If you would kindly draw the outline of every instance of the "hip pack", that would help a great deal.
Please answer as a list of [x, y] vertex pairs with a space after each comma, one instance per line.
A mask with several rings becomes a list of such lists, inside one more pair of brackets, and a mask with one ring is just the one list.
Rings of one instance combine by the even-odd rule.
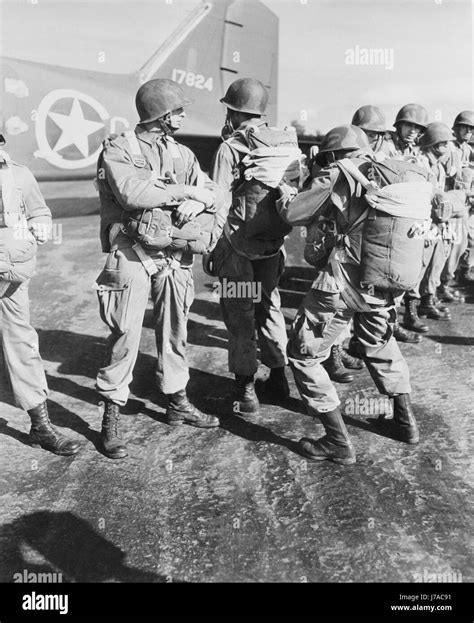
[[243, 155], [241, 162], [241, 179], [232, 196], [238, 212], [244, 219], [242, 226], [246, 239], [275, 240], [282, 238], [291, 231], [291, 227], [281, 219], [275, 207], [276, 201], [280, 198], [276, 187], [283, 181], [297, 188], [302, 183], [304, 158], [298, 146], [295, 128], [282, 130], [272, 127], [262, 127], [252, 125], [236, 133], [225, 141]]

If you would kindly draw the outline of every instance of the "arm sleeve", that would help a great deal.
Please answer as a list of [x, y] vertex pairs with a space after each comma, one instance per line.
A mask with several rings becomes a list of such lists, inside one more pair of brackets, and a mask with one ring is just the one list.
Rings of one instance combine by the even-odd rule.
[[221, 234], [227, 219], [232, 203], [232, 191], [234, 180], [234, 172], [238, 164], [239, 158], [227, 143], [222, 143], [215, 154], [211, 165], [210, 176], [219, 189], [220, 193], [220, 204], [217, 210], [217, 230], [219, 235]]
[[184, 147], [185, 148], [188, 160], [186, 180], [187, 184], [179, 186], [185, 197], [187, 194], [188, 186], [205, 188], [213, 192], [216, 197], [216, 203], [211, 207], [206, 209], [206, 212], [214, 213], [218, 210], [223, 200], [223, 194], [215, 182], [211, 180], [208, 174], [202, 171], [196, 156], [192, 151]]
[[142, 170], [135, 167], [128, 153], [113, 141], [112, 141], [105, 145], [102, 157], [102, 166], [108, 183], [115, 197], [122, 208], [127, 211], [132, 211], [138, 209], [148, 209], [163, 206], [184, 199], [183, 185], [169, 185], [152, 178], [142, 178], [138, 172]]
[[324, 206], [330, 197], [336, 182], [339, 177], [339, 169], [322, 169], [315, 177], [312, 181], [311, 186], [308, 190], [300, 193], [291, 201], [280, 204], [277, 208], [282, 218], [289, 224], [293, 226], [307, 226]]
[[22, 197], [28, 223], [43, 223], [49, 225], [51, 224], [51, 211], [47, 206], [38, 184], [32, 173], [26, 167], [22, 170], [24, 178], [22, 186], [23, 190], [23, 195]]

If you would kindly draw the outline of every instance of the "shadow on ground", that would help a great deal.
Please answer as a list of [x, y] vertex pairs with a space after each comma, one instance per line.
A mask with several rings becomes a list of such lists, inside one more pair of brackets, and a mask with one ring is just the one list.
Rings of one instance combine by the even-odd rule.
[[166, 582], [165, 577], [129, 566], [126, 562], [126, 553], [93, 529], [88, 522], [70, 512], [55, 512], [43, 510], [26, 515], [2, 527], [0, 534], [2, 545], [1, 582], [13, 582], [15, 573], [22, 573], [25, 569], [29, 573], [62, 573], [62, 582]]

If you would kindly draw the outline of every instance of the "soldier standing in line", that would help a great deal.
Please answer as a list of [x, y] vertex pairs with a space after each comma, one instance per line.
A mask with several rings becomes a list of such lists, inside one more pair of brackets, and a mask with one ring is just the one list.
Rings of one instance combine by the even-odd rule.
[[[449, 154], [449, 143], [452, 138], [452, 133], [448, 126], [440, 122], [434, 122], [429, 124], [420, 141], [421, 157], [427, 169], [431, 171], [436, 181], [436, 192], [433, 199], [432, 210], [432, 224], [425, 241], [425, 252], [423, 262], [423, 269], [418, 286], [406, 295], [409, 299], [406, 324], [415, 323], [414, 330], [420, 330], [418, 323], [418, 316], [424, 316], [436, 320], [450, 320], [449, 308], [437, 308], [436, 303], [436, 294], [441, 282], [442, 271], [451, 254], [453, 245], [456, 240], [458, 230], [465, 231], [462, 227], [463, 223], [467, 217], [466, 194], [462, 189], [455, 190], [447, 185], [446, 159]], [[420, 303], [417, 309], [412, 310], [419, 298]], [[463, 237], [462, 244], [468, 242]]]
[[416, 159], [419, 153], [418, 141], [428, 125], [428, 112], [424, 107], [418, 104], [411, 103], [402, 107], [397, 114], [394, 124], [396, 131], [392, 133], [393, 149], [387, 149], [389, 157], [411, 157]]
[[[385, 139], [387, 132], [387, 125], [385, 116], [382, 110], [375, 106], [368, 105], [360, 107], [355, 113], [352, 120], [352, 124], [361, 128], [367, 136], [371, 148], [378, 157], [385, 158], [394, 153], [395, 148], [393, 144]], [[394, 336], [397, 341], [407, 343], [419, 343], [422, 337], [416, 333], [408, 331], [402, 327], [397, 314], [395, 321], [394, 332]], [[402, 122], [401, 119], [398, 123], [407, 123], [408, 114], [402, 111], [398, 114], [406, 119]], [[416, 119], [424, 121], [424, 116], [421, 115]], [[402, 143], [402, 139], [399, 139], [398, 143]], [[408, 144], [404, 149], [409, 149]], [[405, 137], [405, 128], [403, 134]], [[400, 130], [401, 134], [401, 127], [399, 124]]]
[[[30, 321], [28, 286], [35, 269], [37, 246], [46, 243], [51, 226], [51, 213], [45, 202], [37, 182], [28, 168], [11, 160], [6, 152], [0, 151], [0, 181], [1, 185], [0, 212], [0, 359], [17, 406], [27, 412], [31, 420], [30, 443], [59, 455], [75, 455], [80, 448], [79, 444], [58, 431], [50, 422], [47, 404], [48, 389], [43, 365], [39, 351], [38, 336]], [[5, 144], [4, 136], [0, 133], [0, 148]]]
[[[184, 107], [191, 103], [177, 83], [166, 79], [155, 79], [143, 84], [136, 94], [136, 105], [140, 120], [135, 130], [106, 140], [98, 162], [98, 179], [101, 207], [101, 238], [103, 251], [108, 253], [105, 268], [96, 280], [101, 316], [110, 329], [107, 362], [98, 373], [96, 386], [99, 393], [105, 400], [101, 437], [103, 451], [109, 458], [118, 459], [127, 456], [127, 450], [118, 432], [120, 408], [126, 404], [138, 351], [143, 320], [151, 288], [154, 305], [157, 355], [157, 387], [168, 397], [167, 422], [174, 426], [186, 423], [199, 428], [213, 428], [220, 425], [217, 418], [199, 411], [188, 401], [186, 390], [189, 374], [186, 351], [188, 313], [194, 296], [192, 267], [194, 250], [191, 244], [177, 244], [171, 233], [206, 212], [213, 214], [219, 206], [216, 196], [216, 186], [201, 170], [194, 153], [174, 140], [172, 134], [179, 130], [185, 116]], [[145, 218], [145, 232], [150, 225], [157, 234], [153, 251], [129, 234], [131, 224], [140, 231]]]
[[[459, 279], [464, 283], [469, 284], [474, 282], [474, 199], [474, 149], [470, 143], [474, 130], [474, 111], [465, 110], [457, 115], [453, 124], [453, 130], [455, 138], [449, 145], [458, 162], [460, 159], [461, 170], [454, 182], [454, 186], [462, 187], [467, 193], [467, 198], [470, 213], [467, 222], [467, 248], [461, 256], [457, 266]], [[446, 273], [441, 278], [443, 283], [456, 269], [453, 256], [445, 267]], [[448, 293], [448, 299], [452, 300], [453, 293]]]
[[[226, 138], [216, 153], [211, 169], [210, 176], [226, 194], [227, 219], [222, 223], [223, 233], [212, 255], [215, 273], [223, 283], [261, 284], [261, 301], [255, 301], [248, 297], [221, 298], [221, 309], [224, 321], [229, 332], [229, 370], [235, 374], [234, 404], [237, 403], [239, 411], [246, 413], [258, 412], [259, 402], [255, 392], [254, 377], [257, 370], [257, 345], [255, 334], [257, 330], [263, 364], [270, 368], [270, 374], [264, 385], [264, 390], [280, 401], [289, 397], [289, 386], [285, 376], [287, 336], [284, 317], [282, 313], [278, 284], [284, 268], [283, 244], [285, 235], [291, 228], [283, 224], [276, 211], [267, 231], [258, 238], [249, 239], [247, 228], [249, 219], [254, 216], [251, 208], [252, 197], [245, 198], [242, 189], [245, 185], [243, 158], [248, 149], [247, 132], [265, 130], [269, 127], [263, 120], [268, 98], [267, 90], [260, 81], [250, 78], [243, 78], [232, 83], [221, 101], [227, 106], [227, 115], [223, 133]], [[271, 210], [279, 196], [277, 191], [273, 190], [264, 197], [265, 203], [272, 202]]]
[[[394, 124], [396, 132], [392, 134], [393, 148], [389, 148], [387, 152], [390, 157], [410, 160], [425, 165], [425, 161], [420, 152], [419, 142], [428, 124], [428, 114], [426, 109], [419, 104], [411, 103], [402, 107], [397, 114]], [[425, 333], [429, 331], [429, 327], [421, 321], [418, 315], [418, 305], [420, 294], [417, 290], [405, 293], [404, 298], [405, 309], [404, 318], [404, 327], [417, 333]], [[440, 259], [441, 247], [441, 242], [436, 240], [431, 234], [426, 237], [426, 248], [424, 262], [425, 268], [431, 260], [433, 253]], [[449, 310], [445, 307], [438, 307], [435, 297], [430, 308], [429, 317], [440, 320], [449, 320]]]
[[[339, 161], [349, 159], [360, 173], [369, 171], [374, 161], [365, 133], [357, 126], [347, 125], [335, 128], [328, 133], [322, 142], [319, 155], [325, 157], [326, 165], [314, 176], [310, 189], [296, 196], [283, 185], [280, 186], [282, 197], [277, 206], [283, 218], [292, 225], [316, 226], [314, 238], [320, 240], [319, 246], [314, 248], [321, 251], [321, 262], [326, 265], [319, 271], [311, 288], [304, 298], [293, 322], [288, 343], [288, 355], [298, 389], [309, 413], [318, 417], [327, 432], [321, 439], [302, 438], [299, 443], [302, 454], [308, 458], [317, 461], [328, 459], [344, 465], [355, 463], [356, 456], [340, 411], [340, 400], [322, 364], [331, 346], [353, 317], [355, 333], [363, 359], [379, 391], [393, 398], [394, 411], [391, 423], [394, 435], [402, 441], [412, 444], [419, 442], [419, 432], [410, 401], [410, 384], [408, 367], [393, 336], [393, 327], [396, 313], [393, 294], [384, 290], [362, 287], [360, 281], [361, 245], [363, 228], [368, 210], [362, 187]], [[432, 191], [428, 172], [417, 165], [408, 162], [400, 164], [400, 170], [410, 174], [424, 190], [423, 211], [429, 210], [429, 197]], [[329, 220], [334, 224], [329, 228], [325, 227]], [[394, 172], [393, 178], [396, 182], [399, 176]], [[324, 234], [318, 238], [318, 229]]]

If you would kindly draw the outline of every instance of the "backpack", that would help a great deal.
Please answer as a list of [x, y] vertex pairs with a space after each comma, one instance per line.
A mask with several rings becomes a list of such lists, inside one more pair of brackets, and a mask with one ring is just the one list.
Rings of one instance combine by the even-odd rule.
[[430, 226], [432, 185], [428, 180], [429, 172], [414, 163], [392, 159], [387, 159], [381, 162], [373, 161], [370, 167], [371, 181], [348, 159], [343, 159], [337, 163], [344, 173], [356, 179], [366, 190], [365, 198], [368, 204], [367, 212], [362, 231], [360, 273], [359, 278], [361, 287], [388, 292], [397, 295], [416, 286], [421, 273], [425, 236]]
[[245, 156], [240, 161], [241, 174], [239, 184], [233, 189], [233, 199], [243, 218], [242, 227], [247, 240], [274, 240], [283, 239], [293, 228], [282, 220], [275, 207], [276, 202], [280, 196], [276, 187], [283, 180], [290, 185], [299, 186], [302, 174], [302, 155], [298, 145], [295, 128], [281, 130], [273, 127], [251, 125], [242, 130], [235, 132], [226, 142], [237, 151]]
[[[334, 247], [349, 245], [352, 249], [349, 255], [360, 255], [359, 284], [362, 288], [370, 288], [397, 295], [416, 286], [421, 273], [425, 236], [430, 224], [432, 185], [428, 181], [430, 173], [418, 165], [410, 162], [389, 158], [382, 161], [341, 159], [335, 163], [346, 178], [351, 188], [355, 191], [355, 182], [359, 183], [366, 192], [364, 196], [367, 207], [345, 232], [336, 232], [334, 219], [328, 219], [321, 216], [313, 221], [308, 228], [304, 258], [311, 264], [320, 268], [327, 262], [328, 255]], [[371, 179], [365, 176], [361, 169], [366, 170]]]

